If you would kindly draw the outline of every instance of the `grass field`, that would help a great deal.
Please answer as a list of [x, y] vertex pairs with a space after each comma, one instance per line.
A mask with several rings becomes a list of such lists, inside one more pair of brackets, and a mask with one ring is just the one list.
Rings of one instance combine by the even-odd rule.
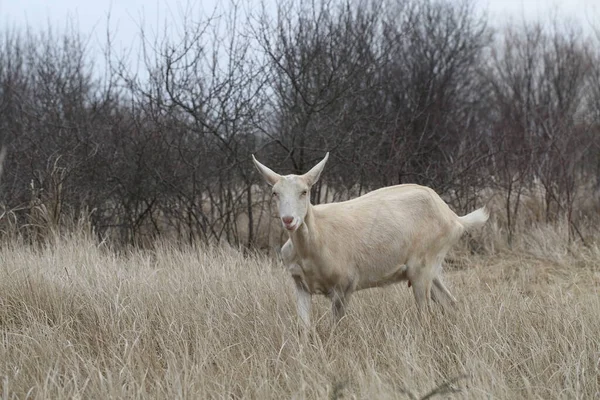
[[292, 281], [278, 261], [264, 255], [246, 255], [230, 248], [192, 249], [160, 244], [151, 250], [114, 251], [81, 235], [66, 236], [38, 249], [11, 241], [0, 248], [0, 393], [2, 398], [95, 399], [121, 398], [192, 399], [210, 398], [297, 399], [308, 398], [407, 399], [437, 397], [441, 398], [508, 399], [535, 398], [600, 399], [600, 250], [597, 246], [559, 245], [549, 229], [526, 236], [510, 250], [498, 246], [482, 254], [469, 254], [466, 238], [445, 269], [446, 280], [459, 301], [458, 309], [444, 312], [438, 308], [423, 324], [418, 323], [412, 291], [404, 284], [359, 292], [353, 298], [349, 313], [336, 328], [331, 323], [328, 300], [317, 296], [312, 316], [317, 328], [307, 343], [298, 338]]

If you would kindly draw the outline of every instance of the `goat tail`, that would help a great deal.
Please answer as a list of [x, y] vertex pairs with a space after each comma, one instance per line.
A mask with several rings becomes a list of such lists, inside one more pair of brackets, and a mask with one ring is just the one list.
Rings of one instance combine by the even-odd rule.
[[488, 209], [484, 206], [484, 207], [478, 209], [462, 217], [458, 217], [459, 221], [467, 231], [479, 228], [485, 224], [489, 217], [489, 213]]

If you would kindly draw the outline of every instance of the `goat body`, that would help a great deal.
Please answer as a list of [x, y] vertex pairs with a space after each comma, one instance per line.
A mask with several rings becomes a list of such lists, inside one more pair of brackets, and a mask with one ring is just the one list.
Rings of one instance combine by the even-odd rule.
[[[460, 238], [465, 231], [481, 226], [488, 220], [488, 214], [484, 207], [462, 217], [457, 216], [439, 196], [430, 188], [414, 184], [397, 185], [376, 190], [349, 201], [312, 206], [308, 200], [305, 209], [301, 199], [299, 207], [285, 196], [295, 196], [302, 188], [304, 182], [309, 188], [316, 180], [310, 176], [312, 169], [308, 177], [291, 175], [275, 179], [274, 192], [280, 180], [289, 180], [287, 186], [281, 185], [283, 194], [279, 196], [281, 218], [281, 202], [289, 201], [285, 209], [290, 215], [283, 223], [288, 229], [290, 238], [282, 248], [282, 258], [294, 279], [298, 293], [298, 310], [302, 320], [309, 325], [310, 298], [311, 294], [324, 294], [332, 299], [334, 316], [338, 319], [343, 313], [351, 294], [357, 290], [383, 286], [405, 280], [411, 283], [418, 306], [429, 306], [433, 286], [434, 299], [440, 300], [442, 294], [453, 304], [455, 299], [441, 281], [440, 272], [443, 259], [449, 250]], [[300, 209], [298, 215], [292, 215], [294, 209]], [[327, 157], [316, 167], [323, 167]], [[297, 222], [292, 225], [284, 223], [292, 220]], [[321, 171], [317, 170], [317, 180]]]

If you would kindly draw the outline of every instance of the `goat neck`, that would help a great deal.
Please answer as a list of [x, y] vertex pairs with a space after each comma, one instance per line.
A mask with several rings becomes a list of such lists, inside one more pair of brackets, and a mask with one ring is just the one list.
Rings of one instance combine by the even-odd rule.
[[316, 221], [313, 204], [308, 205], [307, 213], [301, 226], [296, 230], [290, 233], [289, 234], [295, 249], [302, 258], [309, 257], [315, 250], [316, 252], [319, 237], [319, 233]]

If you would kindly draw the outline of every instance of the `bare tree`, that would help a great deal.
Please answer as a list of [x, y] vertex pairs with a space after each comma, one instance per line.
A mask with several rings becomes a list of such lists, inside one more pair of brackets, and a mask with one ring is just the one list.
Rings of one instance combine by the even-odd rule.
[[589, 52], [579, 34], [573, 31], [563, 31], [556, 24], [549, 33], [539, 24], [518, 29], [512, 28], [507, 31], [500, 53], [496, 51], [489, 75], [493, 94], [493, 103], [496, 107], [493, 115], [496, 122], [494, 137], [494, 166], [507, 193], [506, 210], [510, 238], [517, 216], [523, 189], [536, 181], [543, 185], [545, 200], [545, 221], [555, 220], [559, 214], [565, 214], [572, 229], [578, 231], [573, 219], [576, 184], [579, 178], [575, 170], [589, 150], [589, 128], [583, 118], [586, 105], [583, 100], [590, 63]]
[[257, 152], [268, 163], [283, 172], [302, 173], [327, 151], [331, 151], [330, 167], [312, 194], [314, 203], [345, 199], [385, 185], [414, 182], [434, 187], [458, 211], [470, 210], [487, 187], [504, 194], [508, 241], [518, 232], [525, 197], [540, 193], [543, 202], [536, 220], [545, 223], [568, 222], [571, 239], [586, 239], [580, 228], [586, 218], [595, 218], [594, 207], [582, 207], [584, 194], [600, 187], [600, 58], [597, 41], [557, 22], [549, 25], [531, 24], [503, 29], [496, 38], [471, 1], [427, 0], [348, 0], [311, 2], [281, 0], [276, 14], [245, 12], [238, 2], [199, 19], [188, 9], [181, 14], [177, 32], [167, 30], [153, 38], [141, 23], [140, 71], [126, 56], [114, 53], [109, 33], [106, 54], [109, 68], [100, 75], [86, 47], [87, 39], [70, 27], [58, 35], [55, 30], [4, 30], [0, 39], [0, 137], [6, 153], [0, 189], [0, 199], [13, 226], [35, 241], [85, 215], [97, 234], [123, 244], [146, 244], [163, 235], [194, 244], [223, 242], [245, 247], [277, 245], [279, 230], [271, 221], [268, 201], [250, 165], [250, 154]]

